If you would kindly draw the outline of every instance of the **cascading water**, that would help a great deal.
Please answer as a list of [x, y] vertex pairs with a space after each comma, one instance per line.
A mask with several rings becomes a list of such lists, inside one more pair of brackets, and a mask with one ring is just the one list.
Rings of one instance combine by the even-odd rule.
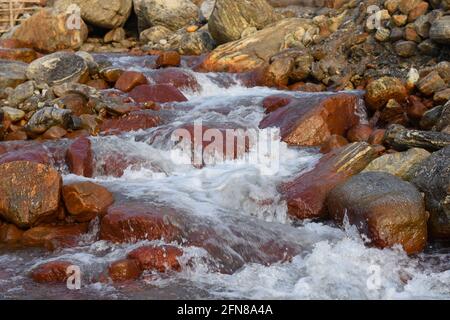
[[[178, 126], [201, 120], [205, 123], [224, 124], [256, 130], [264, 114], [260, 106], [263, 98], [279, 91], [263, 88], [246, 88], [230, 75], [210, 74], [199, 74], [189, 71], [201, 85], [200, 91], [183, 90], [190, 101], [171, 105], [171, 121], [157, 128], [124, 134], [120, 136], [91, 137], [96, 163], [94, 181], [105, 186], [114, 193], [116, 201], [167, 204], [182, 211], [190, 229], [212, 228], [223, 242], [216, 245], [226, 258], [222, 261], [202, 247], [172, 243], [183, 248], [184, 254], [180, 259], [183, 266], [181, 273], [158, 274], [147, 273], [139, 282], [126, 285], [105, 283], [96, 280], [111, 262], [125, 257], [128, 252], [143, 245], [162, 241], [143, 241], [133, 244], [115, 244], [95, 239], [99, 221], [91, 222], [91, 232], [83, 238], [77, 247], [47, 252], [39, 250], [0, 251], [0, 298], [78, 298], [101, 299], [136, 298], [140, 299], [199, 298], [308, 299], [379, 299], [448, 298], [450, 294], [450, 252], [433, 248], [417, 256], [409, 257], [399, 248], [381, 250], [367, 247], [356, 231], [350, 226], [343, 230], [331, 225], [307, 221], [300, 225], [294, 225], [287, 215], [287, 208], [276, 189], [277, 185], [314, 166], [320, 157], [316, 150], [310, 149], [289, 148], [281, 142], [279, 165], [277, 172], [263, 172], [258, 164], [241, 159], [230, 160], [201, 168], [179, 164], [173, 152], [173, 143], [166, 137]], [[43, 263], [56, 260], [68, 260], [82, 269], [82, 290], [70, 291], [64, 286], [35, 284], [27, 277], [30, 270]], [[268, 265], [260, 263], [266, 257], [257, 250], [260, 243], [282, 243], [291, 249], [295, 257]], [[118, 67], [148, 72], [151, 61], [135, 57], [109, 58]], [[125, 170], [119, 174], [113, 174], [105, 168], [109, 161], [116, 161], [119, 157], [125, 164]], [[90, 180], [66, 173], [65, 182]], [[219, 272], [221, 262], [230, 265], [227, 273]], [[226, 76], [229, 86], [220, 85]]]

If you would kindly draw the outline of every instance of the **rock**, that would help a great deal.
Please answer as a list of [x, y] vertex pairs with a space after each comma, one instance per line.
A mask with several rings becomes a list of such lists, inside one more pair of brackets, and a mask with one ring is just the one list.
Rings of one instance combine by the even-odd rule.
[[32, 96], [34, 93], [35, 88], [34, 83], [33, 81], [28, 81], [24, 83], [17, 86], [8, 97], [8, 102], [10, 107], [16, 107]]
[[20, 244], [23, 235], [23, 231], [17, 228], [15, 225], [11, 224], [0, 224], [0, 244], [11, 245], [16, 245]]
[[444, 80], [440, 77], [439, 73], [435, 71], [433, 71], [425, 77], [419, 80], [417, 84], [417, 88], [424, 94], [428, 96], [429, 96], [437, 92], [446, 88], [446, 84]]
[[430, 37], [433, 41], [444, 44], [449, 44], [450, 42], [450, 16], [443, 16], [432, 23], [430, 31]]
[[390, 99], [393, 99], [400, 103], [404, 102], [407, 96], [407, 92], [405, 87], [401, 80], [397, 78], [389, 77], [383, 77], [379, 79], [371, 82], [370, 82], [366, 90], [367, 90], [365, 98], [366, 103], [371, 109], [375, 111], [383, 108]]
[[70, 13], [61, 12], [51, 9], [42, 9], [35, 14], [21, 23], [12, 33], [12, 38], [23, 42], [31, 44], [34, 49], [45, 52], [53, 52], [61, 50], [72, 49], [76, 50], [80, 48], [88, 35], [88, 28], [84, 22], [80, 19], [80, 28], [67, 29], [67, 21], [70, 21]]
[[115, 88], [124, 92], [129, 92], [139, 85], [143, 85], [148, 83], [148, 81], [145, 75], [139, 72], [131, 71], [126, 71], [120, 76], [115, 85]]
[[450, 104], [448, 101], [443, 107], [440, 115], [433, 128], [433, 130], [444, 132], [444, 130], [446, 127], [447, 129], [450, 124]]
[[375, 39], [381, 42], [383, 42], [388, 41], [390, 37], [390, 33], [391, 33], [389, 29], [385, 28], [379, 28], [375, 34]]
[[367, 142], [369, 139], [373, 131], [373, 128], [368, 125], [362, 124], [360, 124], [350, 129], [347, 134], [347, 139], [351, 142]]
[[404, 14], [408, 14], [415, 8], [420, 4], [421, 0], [400, 0], [399, 3], [398, 7], [400, 11]]
[[408, 58], [413, 56], [416, 55], [417, 51], [417, 43], [413, 41], [398, 41], [397, 43], [396, 41], [394, 48], [397, 55], [404, 58]]
[[192, 74], [185, 70], [178, 68], [167, 68], [161, 69], [156, 70], [149, 75], [152, 81], [156, 84], [169, 84], [179, 89], [188, 89], [192, 91], [200, 91], [201, 87], [197, 80]]
[[131, 205], [114, 205], [108, 209], [108, 213], [102, 218], [100, 226], [100, 239], [119, 243], [128, 242], [136, 242], [140, 240], [164, 240], [168, 242], [180, 240], [181, 232], [176, 221], [176, 212], [172, 209], [145, 206]]
[[141, 129], [143, 130], [155, 127], [159, 125], [161, 121], [159, 117], [144, 111], [135, 111], [130, 113], [123, 117], [114, 119], [108, 119], [103, 122], [100, 126], [100, 131], [104, 134], [116, 134], [121, 132], [136, 131]]
[[408, 16], [406, 15], [393, 15], [392, 18], [392, 20], [397, 27], [401, 27], [407, 24]]
[[150, 26], [163, 26], [173, 31], [176, 31], [186, 26], [196, 24], [199, 20], [200, 15], [199, 8], [189, 0], [133, 0], [135, 13], [138, 17], [140, 24], [139, 28], [142, 30]]
[[329, 192], [335, 188], [335, 186], [347, 180], [352, 176], [359, 173], [376, 157], [376, 151], [366, 143], [354, 143], [326, 154], [312, 170], [302, 174], [290, 182], [281, 184], [278, 188], [283, 197], [286, 201], [288, 206], [288, 214], [293, 218], [303, 219], [326, 218], [328, 214], [325, 202]]
[[418, 48], [421, 53], [425, 55], [432, 56], [436, 56], [439, 54], [439, 50], [440, 50], [438, 45], [429, 39], [427, 39], [419, 44]]
[[134, 101], [139, 103], [152, 102], [164, 103], [169, 102], [180, 102], [187, 101], [187, 98], [176, 88], [172, 85], [168, 84], [159, 84], [155, 85], [142, 85], [138, 86], [131, 91], [129, 95]]
[[93, 177], [93, 168], [94, 164], [93, 155], [90, 139], [86, 137], [80, 137], [73, 142], [68, 149], [66, 154], [67, 164], [71, 173], [81, 176], [89, 177]]
[[129, 253], [127, 257], [130, 259], [136, 260], [138, 262], [141, 269], [145, 270], [162, 272], [173, 271], [181, 271], [181, 267], [179, 262], [177, 258], [183, 255], [183, 251], [177, 247], [168, 245], [162, 246], [144, 246], [134, 250]]
[[271, 113], [262, 120], [259, 126], [262, 129], [272, 127], [279, 127], [282, 140], [290, 145], [305, 146], [321, 146], [332, 134], [345, 135], [348, 130], [358, 124], [360, 119], [357, 114], [358, 104], [358, 96], [351, 94], [339, 94], [327, 95], [320, 94], [294, 99], [290, 104]]
[[446, 147], [450, 145], [450, 134], [440, 132], [430, 131], [409, 130], [400, 125], [391, 125], [388, 129], [385, 135], [385, 139], [386, 143], [398, 150], [403, 150], [415, 147], [419, 148], [423, 148], [430, 151], [434, 151], [439, 150]]
[[265, 71], [264, 78], [264, 85], [270, 87], [286, 88], [289, 82], [290, 75], [294, 68], [295, 64], [294, 59], [287, 57], [279, 58], [272, 62], [269, 66]]
[[325, 141], [325, 142], [321, 147], [320, 152], [325, 154], [337, 149], [338, 149], [349, 144], [349, 141], [345, 138], [339, 135], [333, 135]]
[[180, 55], [176, 52], [172, 51], [166, 51], [159, 54], [157, 59], [156, 62], [156, 68], [174, 67], [178, 67], [181, 63], [181, 59]]
[[420, 17], [424, 15], [425, 15], [428, 10], [430, 4], [424, 1], [421, 1], [414, 9], [409, 12], [408, 17], [408, 22], [413, 22], [417, 20]]
[[430, 130], [434, 127], [441, 117], [444, 106], [437, 106], [425, 112], [420, 122], [420, 126], [421, 128], [426, 130]]
[[0, 89], [8, 88], [9, 87], [14, 88], [23, 83], [27, 80], [26, 72], [28, 65], [22, 62], [11, 61], [7, 60], [0, 60]]
[[421, 99], [416, 96], [410, 96], [409, 99], [409, 104], [407, 108], [407, 114], [409, 118], [409, 119], [418, 121], [422, 118], [424, 114], [428, 109], [422, 102]]
[[70, 128], [72, 121], [72, 111], [65, 109], [61, 109], [53, 107], [45, 107], [34, 113], [30, 120], [28, 122], [25, 128], [28, 132], [39, 134], [43, 133], [53, 126], [60, 126], [64, 128]]
[[112, 29], [122, 27], [128, 19], [130, 15], [132, 7], [132, 0], [110, 0], [106, 6], [103, 0], [55, 0], [55, 8], [56, 8], [62, 11], [67, 11], [70, 5], [78, 5], [80, 9], [81, 18], [89, 24], [106, 29]]
[[19, 109], [8, 107], [3, 107], [1, 109], [4, 115], [4, 116], [9, 117], [7, 118], [13, 122], [16, 122], [24, 118], [25, 114], [25, 112]]
[[189, 32], [185, 29], [181, 29], [170, 37], [168, 41], [167, 46], [163, 46], [163, 50], [176, 50], [179, 54], [184, 55], [200, 55], [212, 51], [216, 46], [215, 42], [211, 36], [210, 33], [204, 30], [199, 30], [196, 32]]
[[33, 269], [30, 275], [33, 280], [38, 283], [65, 283], [69, 277], [68, 270], [72, 263], [67, 261], [51, 261], [53, 262], [44, 263]]
[[27, 48], [11, 49], [0, 48], [0, 59], [10, 60], [17, 61], [21, 61], [27, 63], [29, 63], [36, 59], [37, 59], [38, 55], [37, 52], [32, 49]]
[[221, 44], [240, 39], [243, 32], [246, 28], [254, 27], [258, 29], [262, 29], [277, 20], [276, 15], [272, 7], [268, 4], [266, 0], [255, 0], [250, 2], [243, 0], [217, 0], [213, 11], [208, 22], [208, 28], [215, 41], [219, 44]]
[[61, 177], [57, 171], [50, 167], [45, 165], [26, 161], [16, 161], [7, 163], [0, 164], [0, 215], [6, 220], [21, 228], [29, 228], [44, 219], [54, 215], [57, 211], [59, 207], [60, 194], [62, 182]]
[[54, 126], [50, 128], [41, 136], [42, 139], [51, 140], [57, 140], [63, 138], [67, 133], [67, 131], [62, 128], [58, 126]]
[[110, 31], [104, 36], [104, 41], [105, 43], [120, 42], [126, 39], [126, 33], [124, 29], [122, 28], [118, 28]]
[[136, 280], [142, 275], [142, 271], [139, 267], [137, 260], [128, 259], [124, 259], [115, 262], [110, 265], [108, 271], [110, 278], [115, 282], [121, 282], [131, 280]]
[[55, 101], [55, 105], [62, 109], [70, 110], [74, 116], [80, 116], [84, 114], [93, 114], [93, 107], [89, 105], [88, 100], [85, 96], [77, 93], [69, 93], [62, 98]]
[[88, 232], [88, 224], [75, 224], [71, 225], [63, 225], [57, 226], [45, 225], [32, 228], [23, 233], [22, 244], [27, 247], [36, 247], [45, 248], [49, 250], [54, 250], [58, 248], [70, 247], [77, 246], [80, 236]]
[[292, 100], [290, 96], [284, 95], [272, 95], [265, 98], [264, 99], [262, 103], [263, 107], [264, 108], [266, 113], [269, 113], [278, 110], [278, 109], [286, 106], [292, 102]]
[[17, 150], [11, 150], [5, 153], [0, 155], [0, 164], [12, 162], [17, 161], [28, 161], [37, 163], [50, 165], [52, 161], [49, 156], [47, 150], [41, 145], [29, 146], [31, 147], [20, 148]]
[[100, 71], [100, 75], [102, 79], [109, 83], [116, 83], [119, 78], [124, 72], [122, 69], [112, 67], [108, 67], [101, 70]]
[[12, 141], [27, 140], [28, 138], [28, 137], [25, 131], [21, 130], [18, 130], [14, 132], [9, 132], [4, 138], [5, 141]]
[[425, 193], [426, 208], [430, 213], [430, 218], [429, 227], [431, 237], [438, 239], [450, 240], [450, 151], [450, 147], [447, 147], [434, 153], [419, 165], [410, 176], [410, 181], [419, 188], [419, 190]]
[[93, 219], [97, 216], [105, 214], [107, 209], [114, 201], [113, 195], [105, 188], [91, 182], [82, 182], [78, 183], [63, 186], [62, 193], [64, 203], [69, 214], [78, 222], [87, 222]]
[[411, 170], [414, 170], [414, 168], [430, 156], [429, 152], [423, 149], [417, 148], [412, 148], [405, 152], [399, 152], [390, 154], [386, 154], [378, 158], [373, 161], [365, 168], [363, 172], [385, 172], [396, 176], [404, 180], [408, 180]]
[[160, 41], [164, 39], [167, 40], [173, 33], [173, 31], [163, 26], [154, 26], [150, 28], [145, 30], [140, 33], [140, 41], [143, 43], [160, 43]]
[[450, 100], [450, 88], [449, 88], [436, 92], [433, 98], [433, 100], [437, 103], [445, 103]]
[[224, 44], [218, 47], [209, 54], [203, 62], [202, 67], [204, 70], [212, 72], [239, 72], [250, 71], [263, 66], [269, 62], [270, 58], [284, 49], [287, 48], [285, 39], [291, 37], [295, 37], [295, 33], [301, 28], [307, 30], [310, 26], [307, 20], [295, 18], [281, 20], [272, 26], [269, 26], [243, 39]]
[[427, 242], [427, 224], [428, 216], [425, 210], [424, 201], [421, 194], [413, 185], [387, 173], [367, 172], [355, 176], [333, 189], [328, 196], [327, 205], [330, 216], [342, 224], [346, 216], [350, 224], [356, 226], [358, 230], [371, 240], [371, 244], [380, 248], [391, 247], [397, 244], [401, 245], [408, 254], [420, 253], [425, 247]]
[[77, 55], [65, 52], [59, 52], [42, 57], [29, 65], [26, 73], [29, 80], [33, 80], [38, 83], [44, 83], [50, 86], [59, 85], [66, 83], [74, 83], [81, 82], [88, 76], [88, 67], [84, 59]]

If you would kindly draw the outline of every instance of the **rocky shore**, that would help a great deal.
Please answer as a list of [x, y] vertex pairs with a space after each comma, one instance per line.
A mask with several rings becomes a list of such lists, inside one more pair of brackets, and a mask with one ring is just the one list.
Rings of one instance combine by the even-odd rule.
[[[169, 244], [141, 246], [107, 267], [96, 282], [119, 282], [141, 278], [143, 272], [179, 272], [186, 266], [180, 263], [184, 245], [202, 248], [218, 261], [216, 271], [231, 274], [247, 263], [271, 264], [292, 259], [299, 251], [287, 239], [267, 243], [256, 231], [251, 240], [235, 244], [228, 253], [218, 245], [240, 237], [237, 231], [219, 232], [206, 223], [198, 223], [182, 211], [167, 204], [154, 206], [125, 199], [90, 179], [103, 175], [121, 178], [127, 168], [140, 162], [112, 152], [100, 166], [93, 152], [92, 141], [94, 137], [116, 136], [169, 124], [180, 102], [189, 102], [186, 91], [199, 92], [200, 85], [192, 73], [218, 73], [225, 89], [236, 81], [247, 87], [269, 87], [280, 91], [264, 98], [260, 106], [265, 114], [259, 129], [279, 128], [282, 141], [292, 148], [307, 148], [323, 155], [315, 166], [274, 186], [285, 203], [292, 224], [311, 219], [341, 226], [350, 223], [365, 236], [369, 247], [388, 248], [400, 245], [409, 256], [421, 253], [427, 246], [437, 243], [446, 248], [450, 242], [450, 3], [446, 0], [328, 0], [324, 1], [242, 0], [117, 0], [111, 1], [55, 0], [0, 38], [0, 246], [11, 251], [37, 247], [50, 251], [77, 246], [97, 222], [95, 239], [118, 243], [133, 243], [143, 240], [164, 240]], [[69, 261], [59, 260], [37, 266], [29, 276], [38, 283], [66, 281]], [[148, 72], [114, 66], [107, 58], [112, 54], [140, 58]], [[62, 176], [68, 174], [84, 177], [86, 181], [64, 184]], [[67, 10], [74, 4], [80, 9], [80, 16]], [[209, 124], [213, 128], [224, 130], [227, 124]], [[77, 28], [68, 28], [68, 22], [74, 19]]]

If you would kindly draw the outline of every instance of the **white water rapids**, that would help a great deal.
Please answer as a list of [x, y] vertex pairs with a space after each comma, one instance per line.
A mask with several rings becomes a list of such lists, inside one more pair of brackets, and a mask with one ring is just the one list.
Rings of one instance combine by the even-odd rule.
[[[211, 270], [208, 253], [204, 249], [196, 247], [183, 247], [185, 254], [180, 258], [183, 268], [180, 273], [158, 274], [147, 273], [136, 283], [124, 285], [92, 282], [112, 262], [125, 257], [127, 253], [149, 241], [118, 245], [92, 239], [99, 222], [91, 223], [91, 231], [77, 247], [48, 252], [41, 250], [0, 251], [0, 299], [30, 298], [151, 299], [213, 298], [264, 299], [450, 299], [450, 251], [433, 247], [418, 256], [409, 257], [399, 248], [381, 250], [367, 247], [352, 226], [343, 230], [331, 225], [309, 221], [294, 226], [287, 216], [287, 209], [276, 189], [277, 185], [312, 167], [320, 157], [316, 150], [291, 148], [281, 144], [279, 171], [273, 174], [262, 174], [257, 164], [248, 163], [242, 159], [200, 168], [176, 165], [166, 142], [156, 132], [173, 130], [171, 125], [115, 136], [92, 138], [96, 161], [96, 177], [90, 180], [105, 186], [115, 194], [116, 201], [149, 202], [165, 203], [188, 212], [193, 220], [220, 230], [234, 229], [244, 234], [256, 235], [268, 241], [286, 240], [299, 246], [302, 252], [291, 261], [275, 263], [269, 266], [249, 262], [232, 274], [223, 274]], [[216, 79], [221, 75], [193, 73], [201, 86], [200, 92], [183, 91], [190, 101], [178, 103], [171, 124], [186, 124], [200, 119], [209, 123], [231, 123], [248, 128], [256, 128], [264, 115], [261, 102], [264, 97], [280, 92], [266, 88], [246, 88], [237, 83], [227, 88], [221, 87]], [[69, 260], [80, 267], [83, 273], [81, 290], [71, 291], [62, 285], [43, 285], [33, 283], [28, 275], [35, 266], [54, 260]], [[119, 152], [139, 161], [140, 165], [128, 167], [122, 177], [102, 176], [102, 162], [107, 154]], [[138, 58], [113, 58], [114, 64], [123, 68], [147, 71], [137, 63]], [[71, 175], [64, 175], [65, 183], [89, 179]], [[223, 109], [231, 110], [224, 115]]]

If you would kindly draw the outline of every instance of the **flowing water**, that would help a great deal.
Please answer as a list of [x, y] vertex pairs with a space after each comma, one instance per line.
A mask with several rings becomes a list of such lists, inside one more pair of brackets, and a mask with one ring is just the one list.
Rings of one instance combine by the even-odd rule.
[[[278, 144], [280, 157], [275, 170], [269, 170], [263, 165], [243, 159], [231, 160], [199, 168], [180, 164], [172, 142], [167, 138], [176, 127], [200, 120], [225, 127], [256, 128], [265, 114], [260, 106], [263, 98], [279, 91], [259, 87], [246, 88], [230, 75], [195, 73], [189, 70], [202, 86], [199, 91], [183, 90], [189, 101], [164, 107], [170, 121], [157, 128], [113, 136], [91, 138], [96, 159], [95, 178], [90, 180], [105, 186], [114, 193], [117, 202], [164, 204], [183, 212], [185, 222], [191, 229], [211, 228], [218, 237], [214, 245], [221, 253], [215, 256], [200, 246], [172, 243], [184, 249], [184, 255], [179, 259], [184, 269], [179, 273], [146, 273], [139, 281], [123, 284], [104, 283], [96, 280], [111, 262], [124, 258], [130, 251], [144, 244], [161, 243], [161, 241], [144, 241], [133, 244], [114, 244], [97, 240], [98, 221], [92, 221], [89, 234], [83, 237], [78, 246], [49, 252], [37, 249], [0, 251], [0, 298], [7, 299], [23, 298], [104, 299], [200, 299], [204, 298], [257, 299], [450, 299], [450, 250], [430, 246], [424, 253], [409, 258], [400, 248], [382, 250], [365, 246], [364, 241], [350, 225], [343, 229], [330, 224], [308, 221], [296, 225], [288, 218], [286, 205], [276, 190], [277, 184], [313, 167], [321, 156], [315, 149], [289, 148], [283, 143]], [[42, 285], [31, 282], [28, 275], [35, 266], [54, 260], [67, 260], [80, 267], [82, 272], [82, 290], [70, 291], [63, 285]], [[258, 248], [261, 243], [272, 244], [282, 243], [290, 248], [293, 258], [269, 264], [263, 262], [267, 258]], [[149, 67], [152, 61], [137, 57], [108, 57], [116, 66], [152, 73]], [[109, 175], [104, 167], [112, 153], [133, 160], [121, 177]], [[65, 183], [87, 179], [65, 173]], [[232, 272], [220, 273], [217, 264], [229, 264]]]

